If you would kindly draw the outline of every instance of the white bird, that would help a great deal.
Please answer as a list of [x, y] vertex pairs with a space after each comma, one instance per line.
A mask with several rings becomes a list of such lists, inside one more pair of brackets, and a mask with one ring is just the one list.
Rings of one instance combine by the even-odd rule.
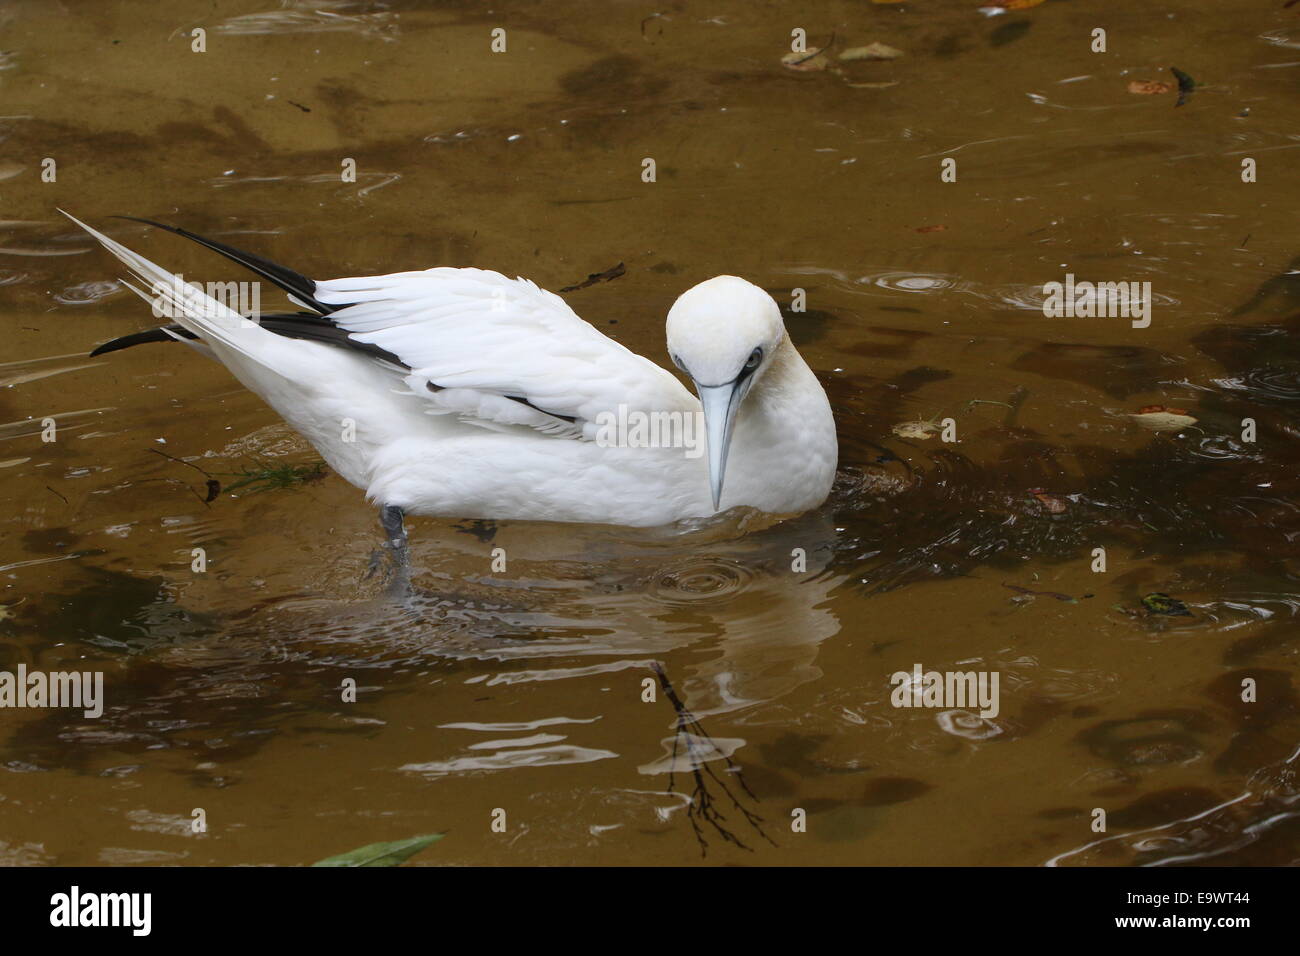
[[[181, 340], [220, 361], [312, 444], [332, 468], [376, 502], [392, 547], [404, 555], [403, 515], [583, 522], [645, 527], [666, 525], [743, 505], [779, 517], [814, 509], [827, 499], [839, 454], [832, 413], [826, 394], [788, 336], [776, 302], [761, 288], [734, 276], [717, 276], [682, 293], [667, 315], [668, 354], [694, 384], [698, 401], [671, 373], [605, 336], [576, 315], [563, 300], [528, 281], [474, 268], [442, 268], [317, 282], [262, 258], [171, 226], [152, 224], [201, 243], [274, 283], [308, 311], [246, 318], [158, 265], [70, 216], [128, 267], [142, 286], [125, 283], [178, 324], [114, 339], [90, 353], [96, 355], [144, 342]], [[614, 423], [636, 422], [681, 423], [679, 447], [639, 447], [633, 428], [620, 435]], [[681, 447], [702, 415], [704, 447]]]

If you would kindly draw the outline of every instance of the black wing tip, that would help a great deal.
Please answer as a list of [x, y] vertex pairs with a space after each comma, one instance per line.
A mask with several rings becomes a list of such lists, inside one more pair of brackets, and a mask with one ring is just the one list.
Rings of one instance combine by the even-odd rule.
[[142, 217], [127, 215], [113, 214], [104, 218], [140, 223], [161, 229], [173, 234], [194, 240], [203, 243], [207, 243], [202, 237], [197, 236], [178, 226], [174, 226], [163, 222]]
[[179, 227], [175, 227], [170, 225], [146, 218], [127, 215], [114, 214], [107, 217], [108, 218], [127, 220], [144, 223], [171, 231], [178, 231]]
[[324, 304], [315, 299], [316, 282], [307, 276], [258, 255], [200, 235], [186, 229], [142, 217], [115, 214], [112, 218], [143, 223], [159, 228], [195, 242], [260, 275], [294, 298], [323, 315], [327, 315], [344, 306]]
[[101, 344], [89, 353], [89, 357], [95, 357], [142, 344], [175, 341], [174, 333], [188, 339], [197, 339], [196, 335], [180, 326], [176, 325], [165, 328], [160, 327], [122, 336]]

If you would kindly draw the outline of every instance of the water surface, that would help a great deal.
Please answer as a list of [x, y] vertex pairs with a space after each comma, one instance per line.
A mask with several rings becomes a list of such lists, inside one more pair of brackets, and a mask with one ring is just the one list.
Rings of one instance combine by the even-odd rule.
[[[1300, 18], [1278, 0], [1125, 4], [1064, 0], [988, 17], [972, 2], [753, 4], [414, 3], [106, 2], [25, 2], [2, 11], [0, 362], [0, 666], [104, 671], [108, 702], [98, 721], [67, 711], [0, 711], [0, 862], [15, 864], [301, 864], [376, 841], [447, 831], [423, 864], [790, 864], [1286, 864], [1300, 859], [1296, 613], [1300, 606], [1300, 347], [1295, 220]], [[565, 296], [603, 332], [664, 364], [663, 315], [681, 290], [718, 272], [747, 276], [787, 303], [803, 288], [808, 311], [786, 315], [792, 335], [832, 396], [841, 437], [841, 475], [824, 508], [773, 528], [681, 534], [418, 519], [410, 523], [419, 600], [399, 605], [365, 572], [380, 532], [363, 496], [335, 476], [206, 502], [206, 472], [227, 484], [258, 465], [311, 465], [316, 454], [221, 368], [175, 345], [86, 358], [94, 344], [150, 325], [148, 310], [117, 283], [120, 267], [56, 214], [61, 206], [191, 279], [243, 279], [206, 251], [112, 214], [172, 221], [321, 277], [476, 264], [559, 289], [624, 262], [626, 275]], [[917, 664], [937, 670], [996, 670], [1002, 677], [1002, 712], [994, 719], [891, 707], [889, 675]], [[1086, 279], [1151, 282], [1153, 321], [1043, 317], [1044, 282]], [[905, 55], [824, 72], [783, 68], [794, 27], [836, 50], [882, 41]], [[1185, 409], [1198, 423], [1179, 432], [1150, 432], [1130, 416], [1152, 405]], [[1202, 83], [1188, 98], [1128, 93], [1130, 80], [1172, 80], [1173, 65]], [[951, 416], [959, 441], [898, 438], [894, 424]], [[661, 672], [698, 723], [682, 728], [664, 689], [642, 700]], [[1186, 616], [1143, 611], [1153, 592], [1182, 601]], [[207, 52], [191, 52], [191, 28], [207, 28]], [[1108, 53], [1091, 52], [1093, 28], [1107, 29]], [[489, 51], [494, 27], [507, 29], [507, 52]], [[1258, 182], [1241, 182], [1242, 158], [1257, 160]], [[940, 182], [943, 159], [957, 159], [957, 182]], [[1091, 831], [1094, 807], [1108, 811], [1107, 833]], [[42, 419], [56, 419], [58, 441], [41, 442]], [[510, 556], [505, 574], [490, 569], [494, 547]]]

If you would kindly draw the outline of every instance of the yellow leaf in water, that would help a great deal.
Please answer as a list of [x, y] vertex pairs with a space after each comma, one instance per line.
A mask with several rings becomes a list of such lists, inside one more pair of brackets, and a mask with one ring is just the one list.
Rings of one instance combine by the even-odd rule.
[[867, 60], [887, 60], [899, 58], [904, 55], [902, 51], [879, 42], [874, 42], [868, 45], [849, 48], [842, 51], [838, 58], [842, 61]]
[[892, 433], [900, 438], [915, 439], [927, 439], [940, 430], [938, 423], [931, 421], [912, 421], [893, 425], [891, 429]]
[[1130, 416], [1137, 424], [1154, 431], [1177, 431], [1197, 423], [1196, 418], [1186, 414], [1181, 414], [1171, 410], [1163, 410], [1138, 413]]

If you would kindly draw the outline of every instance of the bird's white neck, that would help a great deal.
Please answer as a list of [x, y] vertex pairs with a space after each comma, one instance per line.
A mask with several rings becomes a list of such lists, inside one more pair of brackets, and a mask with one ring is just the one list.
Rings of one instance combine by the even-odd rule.
[[[744, 504], [779, 513], [791, 513], [820, 504], [828, 492], [835, 473], [838, 451], [834, 421], [829, 401], [818, 380], [786, 334], [773, 356], [770, 365], [750, 391], [738, 413], [721, 507]], [[773, 474], [782, 476], [774, 486]]]

